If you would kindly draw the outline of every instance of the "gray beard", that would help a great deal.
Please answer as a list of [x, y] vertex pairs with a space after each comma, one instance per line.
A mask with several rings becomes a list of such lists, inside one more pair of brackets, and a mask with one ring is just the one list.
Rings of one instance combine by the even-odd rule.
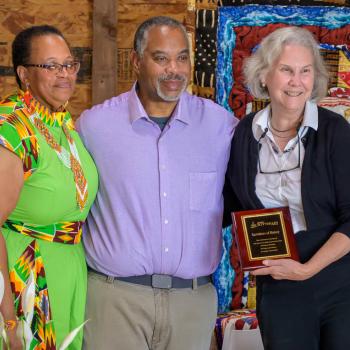
[[156, 88], [158, 96], [163, 100], [167, 102], [174, 102], [178, 101], [182, 93], [186, 90], [188, 82], [186, 78], [183, 82], [183, 86], [181, 90], [177, 95], [173, 96], [169, 96], [164, 94], [161, 90], [159, 81], [157, 81], [157, 85]]

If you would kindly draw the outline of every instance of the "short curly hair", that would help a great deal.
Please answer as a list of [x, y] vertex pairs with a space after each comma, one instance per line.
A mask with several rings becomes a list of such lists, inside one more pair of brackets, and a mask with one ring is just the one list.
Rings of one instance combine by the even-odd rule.
[[270, 97], [268, 91], [262, 84], [261, 81], [265, 74], [270, 71], [274, 63], [282, 52], [284, 46], [291, 44], [295, 44], [303, 46], [310, 49], [314, 59], [315, 79], [312, 93], [311, 94], [311, 100], [318, 101], [322, 99], [327, 93], [329, 75], [324, 62], [320, 53], [319, 47], [317, 42], [310, 31], [296, 26], [290, 26], [277, 29], [263, 39], [260, 45], [254, 53], [244, 61], [244, 69], [245, 83], [253, 97], [265, 99]]
[[183, 33], [187, 43], [188, 42], [186, 30], [184, 26], [180, 22], [173, 18], [165, 16], [155, 16], [157, 17], [152, 17], [146, 20], [140, 24], [136, 31], [134, 39], [134, 51], [141, 57], [145, 48], [147, 39], [148, 33], [150, 29], [156, 26], [166, 26], [180, 29]]

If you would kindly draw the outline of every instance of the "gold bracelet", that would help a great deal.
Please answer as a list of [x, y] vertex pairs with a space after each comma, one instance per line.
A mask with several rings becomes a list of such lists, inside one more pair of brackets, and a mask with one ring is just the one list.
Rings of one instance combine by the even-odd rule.
[[10, 331], [14, 329], [16, 327], [17, 323], [17, 321], [15, 320], [8, 320], [4, 322], [5, 328], [6, 331]]

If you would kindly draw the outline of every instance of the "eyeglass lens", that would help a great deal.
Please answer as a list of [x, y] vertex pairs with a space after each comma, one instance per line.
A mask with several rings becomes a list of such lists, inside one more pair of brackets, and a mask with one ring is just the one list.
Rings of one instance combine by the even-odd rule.
[[76, 73], [78, 70], [80, 66], [80, 63], [78, 62], [73, 62], [69, 63], [61, 64], [58, 63], [47, 65], [49, 71], [57, 73], [63, 71], [63, 69], [66, 69], [67, 73], [72, 74]]

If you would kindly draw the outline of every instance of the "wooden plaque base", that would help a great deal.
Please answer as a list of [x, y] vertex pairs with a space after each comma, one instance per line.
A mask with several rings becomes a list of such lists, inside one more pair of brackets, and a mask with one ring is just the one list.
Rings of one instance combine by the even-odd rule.
[[267, 259], [290, 258], [299, 261], [289, 208], [287, 207], [274, 208], [234, 212], [232, 213], [233, 225], [232, 231], [237, 243], [240, 256], [241, 264], [243, 270], [250, 270], [263, 267], [262, 261]]

